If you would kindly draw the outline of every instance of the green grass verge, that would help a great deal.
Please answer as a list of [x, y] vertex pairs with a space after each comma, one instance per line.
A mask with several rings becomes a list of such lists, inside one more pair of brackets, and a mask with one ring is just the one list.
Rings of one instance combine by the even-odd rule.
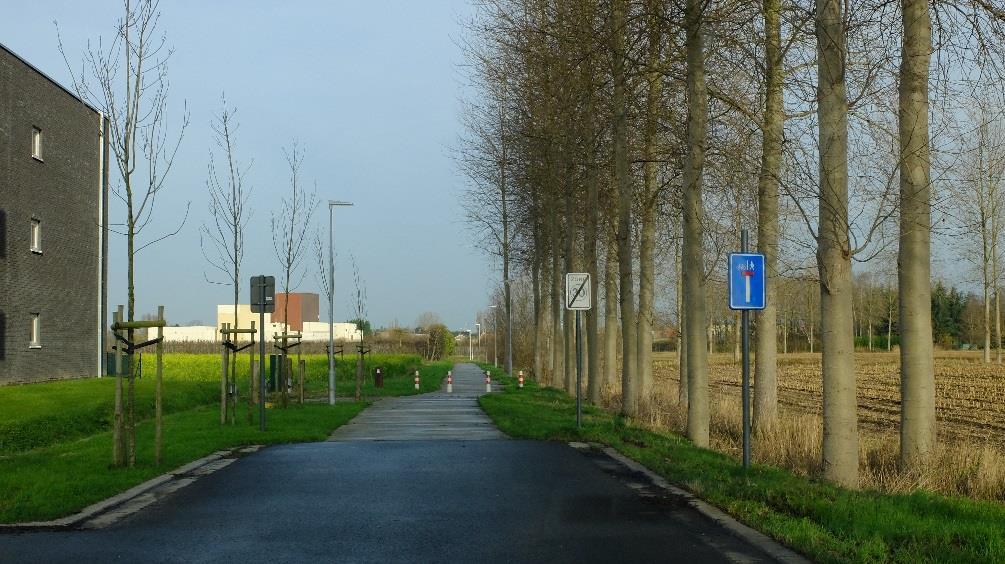
[[[0, 386], [0, 456], [20, 453], [65, 441], [78, 439], [111, 429], [114, 399], [115, 377], [107, 377], [7, 386]], [[174, 353], [164, 355], [164, 413], [168, 414], [217, 403], [219, 399], [220, 355]], [[367, 355], [363, 393], [364, 398], [422, 393], [437, 390], [450, 363], [423, 364], [421, 357], [414, 355]], [[146, 420], [153, 416], [154, 404], [155, 364], [151, 353], [144, 355], [143, 374], [135, 383], [137, 420]], [[309, 397], [327, 397], [327, 357], [323, 355], [304, 355], [307, 362], [306, 390]], [[337, 358], [337, 394], [341, 397], [353, 396], [355, 389], [355, 359]], [[242, 396], [246, 397], [250, 362], [247, 353], [238, 358], [237, 382]], [[385, 387], [377, 389], [373, 386], [372, 371], [377, 365], [383, 368]], [[422, 374], [421, 391], [414, 391], [413, 376], [415, 368]]]
[[164, 460], [160, 467], [153, 466], [153, 422], [148, 420], [137, 426], [137, 466], [131, 469], [111, 469], [109, 465], [112, 449], [111, 434], [105, 431], [76, 441], [66, 442], [13, 455], [0, 456], [0, 522], [9, 523], [51, 519], [70, 514], [96, 502], [114, 495], [167, 471], [221, 449], [253, 444], [269, 444], [325, 440], [334, 429], [348, 421], [368, 404], [362, 403], [340, 403], [335, 406], [321, 405], [292, 406], [287, 409], [271, 409], [267, 411], [268, 430], [263, 433], [245, 423], [244, 406], [239, 406], [238, 425], [219, 426], [219, 411], [213, 406], [205, 406], [164, 416]]
[[513, 437], [542, 440], [591, 441], [607, 444], [747, 523], [819, 562], [1005, 562], [1005, 505], [940, 496], [921, 491], [908, 495], [891, 495], [868, 491], [850, 491], [813, 479], [803, 478], [773, 467], [756, 466], [746, 473], [735, 458], [694, 446], [681, 436], [644, 430], [607, 411], [584, 405], [582, 429], [575, 429], [575, 400], [562, 391], [527, 383], [518, 391], [513, 378], [501, 377], [504, 393], [481, 396], [481, 406], [501, 430]]
[[[109, 464], [112, 450], [110, 430], [114, 397], [115, 378], [73, 380], [0, 387], [0, 523], [50, 519], [63, 516], [214, 451], [239, 445], [322, 440], [361, 410], [366, 404], [339, 404], [333, 408], [323, 404], [296, 405], [294, 401], [288, 409], [269, 409], [269, 431], [263, 434], [246, 424], [246, 402], [238, 403], [237, 425], [220, 427], [218, 410], [220, 361], [219, 354], [165, 354], [164, 365], [164, 462], [160, 468], [153, 467], [153, 409], [154, 367], [152, 356], [144, 359], [143, 376], [136, 381], [136, 399], [138, 458], [136, 469], [110, 469]], [[451, 362], [425, 363], [416, 355], [368, 355], [362, 392], [364, 398], [418, 394], [438, 390]], [[327, 397], [327, 356], [306, 354], [306, 387], [309, 397]], [[341, 397], [351, 396], [355, 390], [355, 359], [337, 359], [337, 393]], [[246, 395], [249, 364], [247, 354], [238, 360], [238, 385]], [[375, 389], [372, 374], [378, 365], [384, 373], [384, 387]], [[420, 370], [421, 390], [414, 390], [414, 370]]]

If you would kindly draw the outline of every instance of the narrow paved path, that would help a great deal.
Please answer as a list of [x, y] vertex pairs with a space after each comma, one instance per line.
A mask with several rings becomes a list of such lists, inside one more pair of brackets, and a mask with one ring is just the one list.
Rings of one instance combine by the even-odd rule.
[[439, 392], [412, 396], [382, 399], [356, 417], [348, 424], [336, 430], [329, 440], [334, 441], [368, 440], [391, 441], [414, 440], [486, 440], [507, 438], [493, 424], [480, 408], [476, 399], [486, 392], [483, 372], [474, 364], [459, 364], [453, 368], [453, 393], [447, 394], [445, 381]]
[[192, 483], [124, 520], [103, 529], [0, 535], [0, 564], [28, 562], [201, 562], [217, 564], [222, 562], [473, 563], [519, 562], [544, 563], [674, 562], [753, 563], [773, 560], [766, 554], [646, 481], [645, 477], [593, 451], [580, 452], [563, 443], [514, 440], [468, 440], [504, 437], [478, 408], [477, 397], [485, 391], [483, 377], [473, 365], [455, 368], [455, 394], [437, 393], [377, 402], [328, 442], [271, 446]]

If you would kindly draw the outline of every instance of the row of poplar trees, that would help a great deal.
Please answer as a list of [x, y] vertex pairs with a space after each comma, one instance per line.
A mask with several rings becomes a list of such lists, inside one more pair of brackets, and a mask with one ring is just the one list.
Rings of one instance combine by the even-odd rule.
[[[1005, 12], [987, 0], [814, 0], [481, 0], [465, 37], [470, 85], [457, 160], [471, 182], [465, 201], [470, 217], [502, 264], [506, 307], [510, 310], [509, 282], [521, 273], [531, 277], [534, 315], [534, 374], [546, 383], [575, 390], [573, 322], [561, 299], [564, 272], [591, 272], [592, 296], [604, 296], [604, 310], [595, 307], [585, 318], [587, 399], [597, 403], [603, 386], [620, 377], [622, 411], [630, 417], [641, 414], [653, 382], [651, 355], [657, 253], [676, 247], [682, 315], [681, 399], [687, 407], [687, 434], [696, 445], [708, 446], [710, 425], [706, 297], [707, 277], [723, 265], [709, 232], [724, 204], [743, 200], [735, 186], [749, 181], [753, 197], [736, 222], [750, 225], [769, 268], [767, 306], [756, 318], [757, 327], [776, 327], [780, 205], [794, 207], [802, 215], [815, 252], [819, 282], [823, 381], [823, 472], [826, 479], [852, 488], [858, 484], [858, 439], [853, 331], [853, 258], [867, 248], [881, 223], [894, 224], [898, 266], [901, 373], [901, 465], [908, 471], [926, 464], [936, 444], [930, 262], [932, 198], [929, 102], [960, 68], [996, 68]], [[882, 192], [870, 201], [849, 188], [849, 116], [854, 126], [884, 133], [894, 158]], [[758, 330], [756, 341], [754, 425], [768, 425], [777, 419], [776, 339], [773, 331]], [[862, 199], [876, 219], [863, 225], [855, 206]]]

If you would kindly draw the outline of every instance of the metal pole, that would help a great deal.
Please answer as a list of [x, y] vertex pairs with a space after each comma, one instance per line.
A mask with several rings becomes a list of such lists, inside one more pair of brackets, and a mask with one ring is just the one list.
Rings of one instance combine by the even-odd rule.
[[498, 368], [498, 306], [493, 306], [494, 312], [494, 325], [493, 338], [494, 366]]
[[[259, 427], [262, 432], [266, 431], [265, 408], [265, 398], [267, 393], [265, 379], [265, 344], [264, 303], [263, 309], [260, 313], [260, 317], [259, 324], [261, 332], [259, 342], [260, 355], [259, 360]], [[263, 287], [261, 294], [264, 295], [264, 280]]]
[[469, 329], [468, 332], [469, 354], [469, 361], [473, 360], [472, 343], [471, 331]]
[[328, 369], [329, 405], [335, 405], [335, 378], [334, 355], [334, 275], [333, 252], [333, 206], [329, 204], [329, 316], [329, 335], [328, 358]]
[[[749, 310], [743, 310], [741, 314], [742, 332], [742, 408], [743, 430], [742, 460], [744, 469], [748, 469], [750, 465], [750, 446], [751, 424], [750, 395], [750, 366], [749, 343]], [[748, 252], [748, 231], [744, 228], [741, 232], [741, 252]]]
[[581, 311], [576, 309], [576, 387], [576, 419], [577, 429], [581, 427], [581, 384], [582, 362], [581, 322]]

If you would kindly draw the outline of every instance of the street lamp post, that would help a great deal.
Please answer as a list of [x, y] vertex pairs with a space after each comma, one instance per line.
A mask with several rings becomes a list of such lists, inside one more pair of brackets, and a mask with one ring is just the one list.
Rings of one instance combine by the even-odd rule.
[[330, 406], [335, 404], [335, 378], [334, 355], [334, 264], [333, 241], [333, 210], [335, 206], [352, 206], [352, 203], [342, 201], [328, 200], [329, 214], [329, 290], [328, 294], [329, 300], [329, 335], [328, 358], [328, 372], [329, 402]]
[[493, 351], [494, 359], [493, 366], [498, 367], [498, 305], [491, 305], [490, 307], [494, 313], [493, 345]]
[[480, 323], [476, 323], [477, 335], [477, 339], [479, 352], [479, 356], [482, 356], [481, 332], [481, 325]]
[[469, 361], [473, 360], [472, 341], [472, 336], [471, 338], [472, 331], [469, 329], [467, 329], [468, 336], [469, 352]]

